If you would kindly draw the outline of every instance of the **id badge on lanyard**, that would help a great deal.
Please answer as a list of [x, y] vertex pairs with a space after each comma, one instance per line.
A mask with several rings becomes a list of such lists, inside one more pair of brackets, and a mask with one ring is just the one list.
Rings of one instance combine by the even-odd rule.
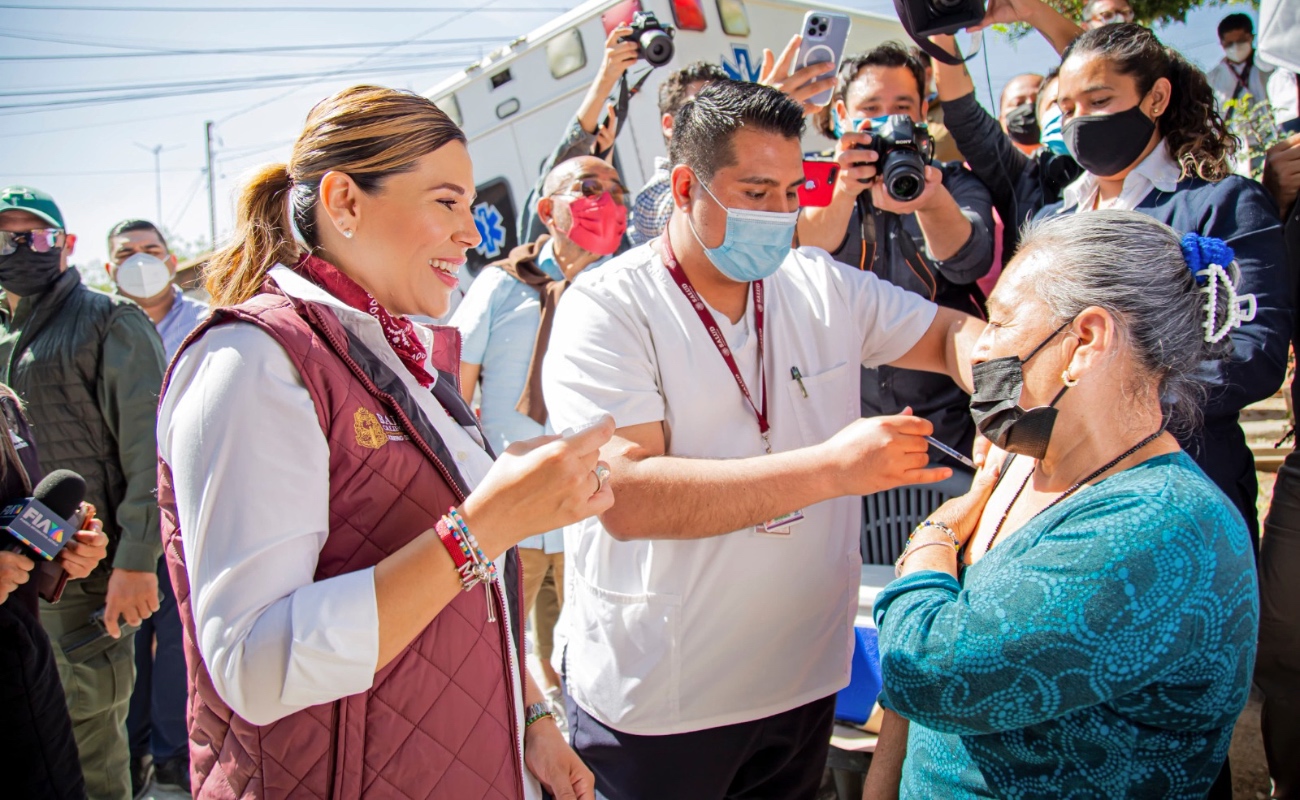
[[[764, 356], [765, 342], [764, 318], [765, 314], [765, 295], [762, 281], [752, 282], [759, 367], [759, 403], [756, 403], [738, 367], [733, 354], [724, 337], [702, 299], [675, 257], [667, 231], [661, 239], [664, 264], [677, 285], [697, 313], [709, 336], [731, 373], [743, 397], [755, 415], [766, 454], [772, 454], [767, 408], [767, 388]], [[802, 510], [796, 510], [755, 526], [755, 531], [760, 534], [783, 536], [788, 535], [794, 525], [803, 519]]]

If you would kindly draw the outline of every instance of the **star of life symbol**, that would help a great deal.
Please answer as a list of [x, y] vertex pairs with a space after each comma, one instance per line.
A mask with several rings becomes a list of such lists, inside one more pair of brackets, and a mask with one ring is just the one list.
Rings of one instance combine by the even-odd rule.
[[501, 254], [506, 238], [506, 233], [503, 216], [494, 205], [487, 203], [480, 203], [473, 207], [474, 222], [482, 240], [475, 250], [486, 258], [495, 258]]
[[733, 44], [731, 47], [732, 51], [732, 59], [722, 56], [721, 63], [723, 68], [730, 78], [738, 81], [757, 82], [761, 73], [761, 62], [755, 64], [746, 45]]

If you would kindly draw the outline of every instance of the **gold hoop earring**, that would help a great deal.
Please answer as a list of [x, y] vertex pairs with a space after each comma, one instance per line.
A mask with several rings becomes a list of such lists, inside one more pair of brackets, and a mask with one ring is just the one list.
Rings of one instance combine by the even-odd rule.
[[1061, 373], [1061, 378], [1065, 387], [1072, 388], [1078, 385], [1079, 381], [1071, 377], [1068, 368]]

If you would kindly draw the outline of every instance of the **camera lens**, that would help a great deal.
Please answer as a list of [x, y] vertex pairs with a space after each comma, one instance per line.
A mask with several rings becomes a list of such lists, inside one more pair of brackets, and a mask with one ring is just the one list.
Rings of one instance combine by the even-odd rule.
[[927, 0], [927, 3], [936, 15], [944, 15], [954, 13], [960, 11], [965, 4], [966, 0]]
[[644, 33], [639, 41], [644, 59], [653, 67], [660, 67], [672, 60], [675, 50], [672, 38], [661, 30], [655, 30]]
[[889, 193], [896, 199], [903, 201], [908, 201], [916, 199], [920, 194], [920, 184], [915, 175], [909, 174], [905, 174], [896, 177], [891, 183], [888, 188]]
[[881, 168], [881, 175], [887, 191], [895, 200], [906, 202], [918, 199], [925, 187], [924, 171], [925, 163], [917, 152], [906, 150], [896, 150], [888, 153]]

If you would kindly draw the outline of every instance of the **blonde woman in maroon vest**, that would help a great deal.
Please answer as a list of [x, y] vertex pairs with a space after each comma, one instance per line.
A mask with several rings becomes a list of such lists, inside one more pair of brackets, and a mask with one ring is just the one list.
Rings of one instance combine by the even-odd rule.
[[444, 315], [467, 250], [480, 242], [471, 213], [474, 181], [464, 135], [434, 104], [417, 94], [357, 86], [327, 99], [312, 109], [288, 163], [258, 172], [239, 196], [235, 237], [209, 263], [207, 278], [214, 314], [182, 347], [164, 389], [159, 418], [160, 496], [166, 554], [188, 636], [192, 785], [196, 797], [443, 798], [542, 798], [541, 785], [557, 798], [592, 798], [593, 777], [564, 741], [521, 662], [518, 540], [602, 512], [614, 502], [597, 452], [615, 428], [607, 417], [566, 438], [547, 437], [514, 445], [495, 461], [458, 389], [459, 336], [454, 329], [420, 327], [404, 315]]

